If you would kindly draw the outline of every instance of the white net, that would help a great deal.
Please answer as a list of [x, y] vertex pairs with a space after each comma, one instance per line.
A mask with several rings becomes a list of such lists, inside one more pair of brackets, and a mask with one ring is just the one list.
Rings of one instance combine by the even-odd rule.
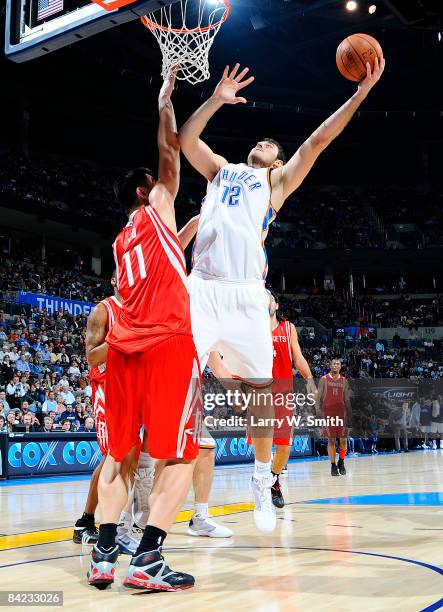
[[209, 51], [222, 24], [229, 15], [229, 3], [225, 0], [196, 0], [188, 2], [188, 0], [181, 0], [179, 2], [163, 8], [142, 18], [142, 22], [156, 37], [162, 53], [162, 75], [164, 79], [171, 69], [178, 64], [177, 78], [195, 84], [205, 81], [210, 78], [209, 63]]

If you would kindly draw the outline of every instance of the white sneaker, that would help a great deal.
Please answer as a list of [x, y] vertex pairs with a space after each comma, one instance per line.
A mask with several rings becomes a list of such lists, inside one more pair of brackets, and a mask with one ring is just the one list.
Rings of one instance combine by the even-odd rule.
[[254, 519], [257, 529], [263, 532], [268, 533], [274, 531], [276, 524], [276, 513], [275, 508], [272, 502], [271, 488], [276, 479], [272, 474], [261, 476], [257, 476], [254, 474], [251, 478], [249, 486], [254, 498], [255, 507], [254, 512]]
[[143, 534], [143, 530], [134, 523], [127, 529], [123, 528], [119, 529], [120, 525], [117, 530], [116, 543], [119, 547], [121, 553], [126, 554], [133, 555], [136, 551], [140, 543]]
[[437, 441], [433, 440], [432, 447], [433, 450], [436, 450], [437, 448], [436, 442]]
[[204, 536], [214, 538], [228, 538], [233, 536], [233, 531], [225, 527], [218, 524], [209, 517], [202, 517], [198, 515], [193, 515], [188, 528], [188, 534], [194, 536]]
[[147, 523], [150, 509], [149, 506], [149, 498], [154, 482], [154, 478], [155, 468], [138, 468], [135, 473], [134, 490], [134, 501], [133, 505], [134, 511], [134, 520], [137, 525], [141, 527], [145, 527]]

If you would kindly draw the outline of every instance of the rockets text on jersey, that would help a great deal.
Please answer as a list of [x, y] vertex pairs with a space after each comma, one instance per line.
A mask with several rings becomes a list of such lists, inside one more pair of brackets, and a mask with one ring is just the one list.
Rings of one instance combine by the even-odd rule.
[[274, 353], [273, 368], [273, 379], [292, 379], [293, 375], [292, 369], [293, 365], [291, 343], [291, 325], [289, 321], [280, 321], [277, 327], [272, 331], [273, 349]]
[[176, 335], [192, 335], [190, 317], [189, 297], [186, 284], [187, 280], [186, 267], [183, 249], [177, 237], [163, 222], [152, 206], [142, 206], [132, 213], [126, 226], [121, 230], [114, 243], [113, 247], [117, 270], [117, 285], [123, 300], [122, 312], [116, 323], [107, 336], [106, 340], [109, 345], [125, 353], [144, 352], [160, 341]]

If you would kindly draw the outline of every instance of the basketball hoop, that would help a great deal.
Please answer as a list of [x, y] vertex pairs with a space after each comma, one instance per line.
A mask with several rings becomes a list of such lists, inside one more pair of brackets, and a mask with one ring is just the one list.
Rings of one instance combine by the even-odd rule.
[[181, 0], [176, 3], [162, 8], [155, 13], [151, 13], [141, 18], [142, 22], [156, 37], [162, 53], [162, 75], [164, 79], [174, 66], [179, 66], [176, 77], [181, 80], [185, 80], [192, 84], [196, 84], [207, 80], [210, 76], [208, 55], [215, 38], [222, 24], [228, 19], [230, 12], [229, 0], [196, 0], [191, 4], [198, 5], [194, 9], [188, 6], [188, 0]]

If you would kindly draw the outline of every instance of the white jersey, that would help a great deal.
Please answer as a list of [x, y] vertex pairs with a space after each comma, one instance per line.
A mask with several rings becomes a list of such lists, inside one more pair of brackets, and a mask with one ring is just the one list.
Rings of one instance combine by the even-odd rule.
[[198, 230], [193, 253], [193, 272], [204, 278], [237, 281], [263, 280], [266, 276], [268, 267], [266, 251], [264, 245], [269, 226], [276, 216], [271, 204], [270, 168], [255, 169], [243, 164], [226, 164], [218, 173], [209, 186], [207, 195], [202, 205]]

